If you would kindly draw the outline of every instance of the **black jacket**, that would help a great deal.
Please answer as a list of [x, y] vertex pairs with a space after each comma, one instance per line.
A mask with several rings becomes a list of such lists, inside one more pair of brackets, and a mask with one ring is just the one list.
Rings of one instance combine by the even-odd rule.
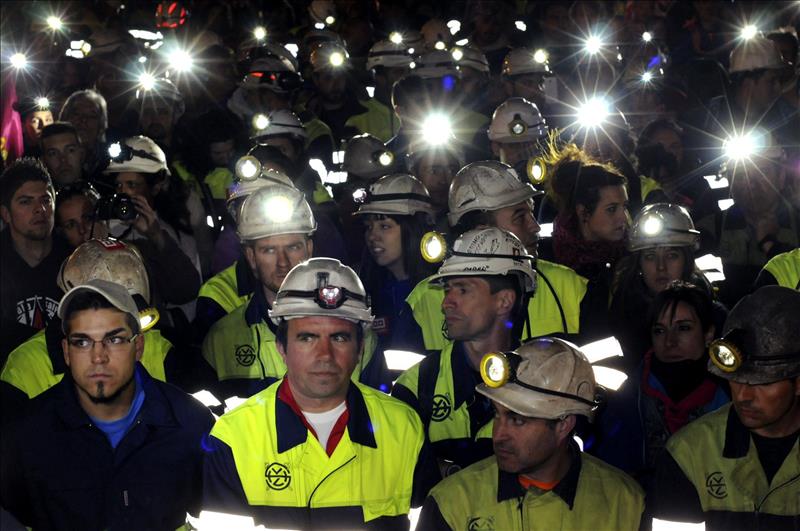
[[137, 418], [116, 449], [112, 448], [105, 434], [95, 426], [80, 405], [69, 372], [61, 382], [32, 401], [26, 418], [3, 433], [2, 472], [0, 476], [0, 504], [26, 525], [38, 529], [92, 530], [111, 529], [175, 529], [185, 522], [187, 512], [195, 513], [199, 510], [202, 490], [201, 440], [213, 425], [213, 416], [203, 405], [174, 387], [152, 379], [141, 366], [137, 365], [145, 397]]

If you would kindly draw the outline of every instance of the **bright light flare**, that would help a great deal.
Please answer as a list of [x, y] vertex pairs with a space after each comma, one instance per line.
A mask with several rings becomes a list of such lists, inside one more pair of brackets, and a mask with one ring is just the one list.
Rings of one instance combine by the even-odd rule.
[[663, 227], [663, 223], [661, 219], [657, 217], [653, 216], [654, 217], [648, 217], [642, 224], [642, 230], [646, 235], [653, 236], [658, 234], [662, 231]]
[[335, 67], [339, 67], [344, 64], [344, 59], [345, 61], [344, 55], [340, 52], [337, 51], [330, 54], [329, 59], [330, 64]]
[[461, 24], [459, 20], [454, 19], [449, 21], [446, 24], [450, 31], [451, 35], [454, 35], [459, 32], [461, 28]]
[[647, 71], [642, 74], [641, 79], [643, 83], [649, 83], [651, 82], [653, 78], [653, 74], [651, 72]]
[[46, 22], [48, 26], [51, 30], [58, 31], [63, 28], [63, 22], [61, 18], [55, 15], [47, 16]]
[[49, 99], [46, 97], [40, 97], [36, 98], [36, 105], [41, 109], [48, 109], [50, 105]]
[[727, 139], [723, 145], [724, 154], [728, 159], [736, 161], [750, 158], [757, 150], [759, 146], [755, 137], [750, 133], [746, 133], [746, 134], [734, 136]]
[[122, 148], [120, 142], [116, 142], [111, 144], [108, 148], [108, 153], [111, 158], [116, 158], [120, 156], [122, 151]]
[[186, 50], [176, 49], [170, 55], [168, 59], [171, 68], [179, 72], [188, 72], [193, 67], [193, 58]]
[[271, 197], [265, 202], [264, 209], [265, 215], [272, 221], [276, 223], [284, 223], [291, 219], [294, 210], [290, 199], [284, 196], [279, 195]]
[[138, 80], [141, 88], [148, 91], [153, 89], [155, 85], [156, 81], [155, 77], [149, 72], [145, 72], [140, 74]]
[[446, 46], [445, 42], [441, 41], [437, 41], [434, 46], [435, 49], [438, 50], [443, 50], [447, 47]]
[[451, 120], [445, 115], [440, 113], [436, 113], [427, 117], [423, 123], [422, 132], [423, 139], [428, 143], [432, 145], [441, 145], [447, 143], [453, 136]]
[[329, 26], [334, 24], [335, 22], [335, 17], [331, 15], [330, 15], [325, 18], [325, 24], [329, 25]]
[[460, 61], [463, 57], [463, 52], [460, 48], [456, 48], [452, 51], [451, 55], [455, 61]]
[[254, 116], [253, 121], [253, 126], [256, 130], [261, 131], [265, 129], [269, 126], [269, 118], [265, 114], [259, 113]]
[[578, 122], [582, 127], [593, 128], [602, 124], [609, 115], [609, 103], [605, 98], [599, 97], [593, 97], [581, 105], [578, 111]]
[[755, 25], [751, 24], [746, 24], [741, 30], [740, 34], [741, 38], [745, 40], [749, 40], [755, 37], [758, 33], [758, 29]]
[[13, 67], [17, 69], [22, 69], [26, 68], [28, 63], [25, 54], [21, 53], [22, 52], [18, 52], [11, 55], [10, 60]]
[[535, 62], [539, 64], [543, 64], [547, 62], [548, 60], [548, 53], [543, 49], [537, 49], [534, 53], [533, 58]]
[[642, 40], [645, 42], [651, 42], [653, 38], [652, 32], [646, 31], [642, 33]]
[[524, 21], [518, 20], [516, 22], [515, 20], [515, 25], [516, 29], [523, 32], [527, 31], [527, 25]]
[[263, 27], [263, 26], [259, 26], [254, 29], [253, 34], [256, 40], [263, 40], [266, 38], [267, 34], [266, 28]]
[[593, 55], [599, 52], [602, 46], [602, 41], [599, 36], [592, 35], [586, 39], [585, 44], [585, 49], [588, 53]]
[[401, 33], [395, 31], [391, 33], [390, 32], [389, 39], [390, 41], [395, 44], [402, 44], [403, 40], [403, 37]]

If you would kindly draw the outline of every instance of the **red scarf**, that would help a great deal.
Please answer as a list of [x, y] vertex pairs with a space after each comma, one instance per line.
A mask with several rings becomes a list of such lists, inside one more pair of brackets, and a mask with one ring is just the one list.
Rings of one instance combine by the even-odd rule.
[[663, 403], [664, 407], [665, 420], [670, 433], [674, 433], [688, 423], [689, 414], [712, 401], [717, 389], [717, 384], [711, 380], [707, 378], [695, 389], [680, 401], [676, 403], [666, 394], [650, 386], [649, 381], [653, 353], [651, 349], [644, 357], [642, 380], [642, 390], [649, 396], [653, 397]]
[[604, 241], [587, 241], [580, 234], [577, 223], [577, 216], [564, 217], [560, 215], [554, 220], [553, 243], [553, 250], [556, 262], [576, 270], [580, 269], [584, 266], [609, 263], [613, 265], [625, 254], [625, 240], [612, 242]]
[[[301, 409], [294, 399], [288, 380], [284, 379], [281, 383], [277, 393], [278, 398], [288, 405], [292, 410], [300, 419], [306, 428], [318, 439], [318, 437], [314, 429], [304, 416]], [[330, 457], [336, 448], [344, 433], [349, 419], [349, 410], [345, 409], [335, 424], [328, 439], [326, 450], [327, 455]]]

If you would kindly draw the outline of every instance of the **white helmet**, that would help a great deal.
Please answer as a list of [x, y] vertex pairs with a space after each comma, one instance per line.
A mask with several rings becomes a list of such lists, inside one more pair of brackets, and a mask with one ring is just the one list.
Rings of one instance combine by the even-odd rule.
[[254, 60], [240, 86], [248, 90], [267, 89], [277, 93], [288, 93], [300, 87], [302, 80], [291, 61], [284, 57], [269, 54]]
[[535, 104], [521, 97], [511, 97], [497, 107], [493, 114], [491, 123], [488, 132], [488, 136], [491, 141], [502, 143], [513, 143], [534, 142], [544, 139], [547, 135], [547, 125], [538, 108]]
[[366, 64], [367, 71], [379, 66], [390, 68], [411, 68], [413, 61], [413, 57], [409, 54], [407, 45], [403, 42], [399, 43], [395, 43], [389, 40], [383, 40], [374, 44], [369, 51]]
[[504, 353], [488, 353], [481, 361], [480, 367], [483, 383], [476, 387], [477, 392], [513, 411], [524, 416], [546, 419], [558, 419], [570, 415], [584, 415], [591, 421], [600, 403], [600, 389], [596, 382], [591, 364], [577, 346], [561, 339], [545, 337], [528, 341], [513, 351]]
[[295, 266], [286, 276], [277, 294], [273, 307], [269, 312], [269, 316], [277, 326], [283, 320], [312, 316], [335, 317], [358, 323], [365, 328], [374, 320], [362, 282], [354, 271], [336, 259], [319, 257], [310, 259]]
[[543, 193], [528, 183], [523, 183], [519, 178], [515, 170], [509, 165], [496, 161], [479, 161], [467, 165], [456, 174], [450, 185], [448, 200], [449, 213], [448, 219], [451, 226], [457, 225], [462, 216], [469, 212], [478, 210], [491, 211], [520, 203]]
[[459, 76], [458, 66], [454, 58], [451, 53], [444, 50], [433, 50], [422, 55], [417, 62], [414, 74], [424, 79], [429, 79], [440, 78], [446, 76]]
[[317, 225], [310, 207], [303, 193], [295, 188], [276, 184], [267, 184], [249, 195], [244, 201], [240, 209], [237, 227], [237, 232], [242, 242], [255, 240], [272, 236], [292, 234], [302, 234], [311, 235], [316, 229]]
[[[296, 187], [290, 178], [285, 174], [275, 170], [262, 166], [258, 160], [254, 157], [250, 157], [250, 163], [254, 164], [254, 169], [253, 177], [249, 178], [241, 178], [234, 181], [227, 191], [226, 202], [226, 207], [229, 213], [236, 222], [238, 222], [240, 210], [244, 199], [256, 191], [268, 185], [275, 184], [287, 186], [292, 188]], [[237, 164], [237, 171], [240, 164], [244, 158], [243, 156]]]
[[152, 87], [142, 88], [136, 91], [136, 97], [141, 100], [141, 105], [143, 108], [146, 104], [157, 103], [164, 101], [168, 102], [173, 108], [173, 122], [176, 122], [185, 113], [185, 102], [183, 97], [174, 83], [168, 79], [164, 78], [158, 78], [153, 81]]
[[512, 76], [528, 74], [533, 74], [552, 75], [549, 65], [549, 56], [548, 52], [542, 49], [533, 50], [528, 48], [521, 47], [512, 49], [504, 59], [502, 67], [502, 76]]
[[329, 41], [318, 44], [313, 50], [310, 55], [310, 61], [313, 71], [316, 72], [327, 70], [345, 68], [349, 66], [349, 54], [343, 44]]
[[137, 172], [149, 174], [165, 171], [168, 176], [170, 173], [166, 161], [166, 157], [162, 149], [150, 138], [140, 135], [124, 139], [123, 141], [110, 144], [108, 148], [108, 154], [111, 158], [108, 166], [103, 173], [108, 174], [127, 172]]
[[450, 52], [459, 67], [467, 67], [480, 72], [488, 74], [490, 71], [488, 62], [486, 56], [479, 50], [470, 46], [466, 46], [462, 47], [456, 47]]
[[413, 215], [418, 212], [426, 213], [432, 220], [435, 214], [430, 197], [429, 192], [421, 182], [410, 174], [399, 173], [382, 177], [370, 185], [369, 190], [363, 203], [353, 215], [377, 214], [394, 215]]
[[429, 278], [430, 282], [437, 284], [442, 283], [448, 277], [499, 275], [515, 274], [519, 276], [525, 292], [534, 293], [536, 286], [535, 257], [530, 255], [520, 240], [510, 232], [494, 227], [472, 230], [458, 236], [449, 255], [442, 264], [437, 273]]
[[691, 247], [695, 250], [699, 245], [699, 233], [696, 229], [689, 213], [683, 206], [665, 203], [645, 205], [634, 220], [630, 238], [628, 244], [629, 250], [634, 251], [659, 247]]
[[348, 141], [346, 145], [342, 166], [343, 171], [368, 180], [373, 180], [389, 173], [396, 167], [396, 160], [392, 151], [387, 148], [379, 139], [369, 134], [356, 135]]
[[139, 250], [134, 245], [110, 238], [89, 240], [77, 247], [61, 266], [57, 279], [57, 284], [65, 293], [77, 286], [82, 285], [93, 279], [100, 279], [116, 283], [126, 288], [129, 294], [141, 296], [148, 305], [151, 301], [151, 294], [148, 274], [142, 257]]
[[253, 133], [251, 139], [256, 141], [282, 135], [288, 135], [304, 141], [307, 139], [308, 135], [302, 122], [297, 115], [288, 110], [281, 109], [274, 111], [268, 115], [260, 114], [255, 115], [252, 120], [252, 129]]
[[745, 40], [736, 46], [730, 53], [730, 64], [728, 72], [731, 74], [762, 69], [781, 69], [786, 66], [783, 61], [781, 53], [776, 43], [762, 36], [756, 36], [749, 40]]

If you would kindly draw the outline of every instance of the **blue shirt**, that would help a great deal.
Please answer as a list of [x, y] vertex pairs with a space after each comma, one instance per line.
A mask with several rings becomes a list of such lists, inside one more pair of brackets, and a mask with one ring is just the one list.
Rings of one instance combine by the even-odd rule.
[[145, 394], [141, 384], [141, 379], [138, 370], [134, 373], [135, 377], [135, 392], [129, 412], [123, 417], [117, 420], [111, 421], [103, 421], [90, 416], [90, 418], [100, 430], [104, 432], [112, 446], [112, 448], [116, 448], [123, 437], [125, 435], [137, 416], [145, 398]]

